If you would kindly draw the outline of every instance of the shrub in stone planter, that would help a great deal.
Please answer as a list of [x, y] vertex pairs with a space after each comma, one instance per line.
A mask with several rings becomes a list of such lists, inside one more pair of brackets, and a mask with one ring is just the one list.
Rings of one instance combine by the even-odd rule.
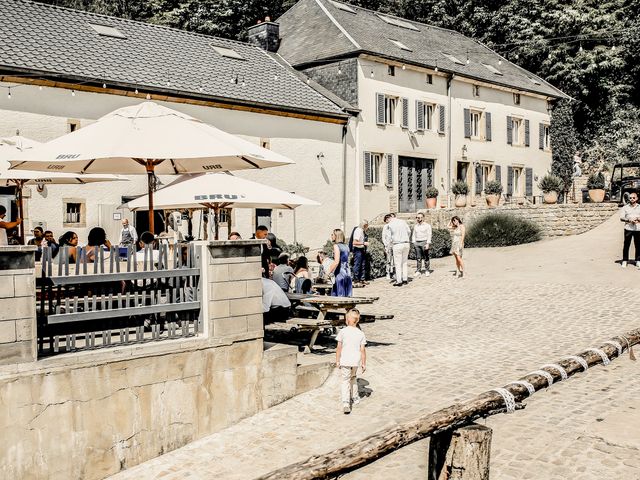
[[433, 186], [429, 187], [425, 190], [426, 206], [428, 208], [435, 208], [437, 203], [437, 198], [439, 194], [439, 193], [438, 189]]
[[588, 177], [587, 184], [587, 189], [592, 190], [601, 189], [605, 189], [605, 180], [604, 176], [601, 172], [597, 174], [592, 174]]
[[484, 191], [486, 196], [486, 201], [489, 207], [493, 207], [498, 206], [499, 202], [503, 189], [502, 183], [496, 180], [493, 180], [486, 183]]
[[505, 214], [490, 213], [479, 218], [472, 222], [467, 229], [465, 237], [465, 247], [492, 247], [516, 245], [534, 242], [539, 240], [541, 236], [541, 229], [537, 224], [529, 220]]
[[543, 191], [544, 195], [544, 202], [549, 204], [553, 204], [557, 202], [558, 194], [563, 188], [563, 182], [561, 178], [557, 176], [550, 173], [548, 173], [542, 177], [538, 183], [538, 187]]
[[454, 195], [467, 195], [469, 190], [469, 187], [467, 183], [461, 180], [456, 180], [452, 185], [451, 190]]

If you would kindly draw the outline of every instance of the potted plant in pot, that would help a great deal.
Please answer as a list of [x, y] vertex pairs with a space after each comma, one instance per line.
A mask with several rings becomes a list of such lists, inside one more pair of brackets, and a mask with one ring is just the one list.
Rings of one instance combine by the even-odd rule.
[[426, 206], [427, 209], [435, 208], [437, 203], [437, 198], [439, 194], [438, 188], [431, 186], [425, 190]]
[[545, 204], [553, 204], [557, 203], [558, 196], [558, 192], [562, 190], [563, 183], [561, 178], [557, 176], [550, 173], [548, 173], [542, 177], [537, 186], [542, 190], [544, 195], [543, 199]]
[[455, 195], [455, 207], [465, 207], [467, 203], [467, 196], [469, 188], [466, 182], [458, 180], [452, 184], [451, 192]]
[[597, 174], [591, 174], [588, 179], [587, 182], [588, 193], [590, 201], [594, 203], [602, 203], [604, 199], [605, 195], [605, 179], [603, 174], [600, 172]]
[[485, 198], [488, 206], [491, 207], [495, 207], [499, 205], [500, 197], [504, 188], [499, 180], [493, 180], [486, 183], [484, 191], [486, 196]]

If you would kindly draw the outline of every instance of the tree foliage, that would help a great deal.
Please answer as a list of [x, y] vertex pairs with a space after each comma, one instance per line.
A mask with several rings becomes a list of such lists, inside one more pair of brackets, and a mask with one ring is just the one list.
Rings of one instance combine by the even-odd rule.
[[[590, 161], [611, 162], [627, 159], [638, 159], [638, 116], [640, 105], [640, 64], [638, 57], [640, 46], [640, 0], [448, 0], [351, 0], [352, 4], [458, 31], [485, 44], [510, 60], [546, 79], [571, 97], [573, 101], [555, 112], [569, 115], [562, 119], [564, 124], [572, 117], [576, 125], [575, 140], [578, 149], [587, 153]], [[246, 28], [268, 15], [274, 20], [294, 4], [296, 0], [39, 0], [47, 3], [82, 9], [109, 15], [156, 23], [206, 34], [242, 40], [246, 38]]]

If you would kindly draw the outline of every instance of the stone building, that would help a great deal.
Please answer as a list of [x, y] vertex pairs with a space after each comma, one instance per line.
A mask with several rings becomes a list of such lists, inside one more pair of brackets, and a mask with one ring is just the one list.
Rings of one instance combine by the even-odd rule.
[[[371, 218], [385, 211], [411, 212], [424, 207], [424, 190], [429, 186], [438, 187], [441, 204], [451, 201], [450, 186], [457, 179], [467, 181], [472, 195], [481, 195], [487, 180], [499, 179], [507, 196], [533, 199], [539, 192], [535, 181], [550, 169], [551, 157], [549, 131], [550, 111], [553, 100], [566, 96], [544, 80], [512, 63], [478, 42], [455, 32], [329, 0], [301, 0], [275, 22], [252, 27], [251, 40], [268, 48], [275, 48], [292, 65], [360, 110], [352, 128], [353, 141], [347, 181], [355, 209], [354, 218]], [[270, 36], [279, 36], [279, 42], [265, 40]]]

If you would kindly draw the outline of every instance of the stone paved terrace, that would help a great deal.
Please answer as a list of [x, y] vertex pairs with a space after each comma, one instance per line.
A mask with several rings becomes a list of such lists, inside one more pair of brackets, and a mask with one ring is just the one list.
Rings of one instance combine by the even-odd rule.
[[[396, 313], [394, 320], [362, 325], [368, 339], [368, 369], [363, 378], [368, 395], [349, 417], [341, 414], [336, 376], [330, 378], [323, 387], [299, 396], [222, 431], [115, 476], [113, 480], [152, 479], [249, 479], [299, 460], [340, 447], [390, 425], [435, 410], [517, 378], [545, 364], [598, 344], [617, 334], [640, 327], [637, 304], [640, 274], [634, 267], [623, 270], [613, 261], [620, 257], [622, 226], [615, 217], [589, 233], [517, 247], [466, 250], [468, 277], [454, 280], [451, 258], [434, 261], [432, 277], [417, 279], [401, 289], [392, 288], [382, 279], [365, 288], [364, 293], [382, 297], [372, 310]], [[626, 353], [607, 367], [598, 366], [540, 392], [525, 402], [528, 408], [510, 415], [498, 415], [485, 421], [494, 430], [491, 467], [493, 479], [640, 479], [640, 362], [632, 362]], [[341, 479], [425, 479], [428, 439], [405, 448]]]

